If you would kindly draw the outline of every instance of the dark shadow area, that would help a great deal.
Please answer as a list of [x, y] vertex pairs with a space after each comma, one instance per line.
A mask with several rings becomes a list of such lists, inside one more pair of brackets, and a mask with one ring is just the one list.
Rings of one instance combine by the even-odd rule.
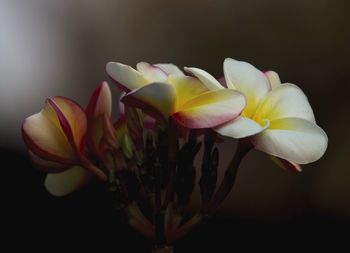
[[[96, 182], [91, 184], [81, 191], [64, 198], [56, 198], [49, 195], [43, 187], [44, 174], [34, 169], [31, 165], [27, 155], [5, 150], [0, 150], [6, 176], [1, 177], [5, 202], [2, 206], [4, 222], [5, 246], [11, 246], [11, 251], [25, 247], [26, 251], [47, 252], [54, 250], [83, 252], [95, 249], [99, 252], [149, 252], [150, 244], [144, 237], [133, 231], [119, 215], [115, 213], [109, 202], [108, 198], [100, 184]], [[310, 210], [292, 218], [278, 221], [265, 221], [231, 218], [214, 217], [194, 230], [191, 234], [176, 243], [176, 253], [187, 252], [227, 252], [251, 252], [319, 252], [349, 252], [349, 221], [344, 218], [318, 213]]]

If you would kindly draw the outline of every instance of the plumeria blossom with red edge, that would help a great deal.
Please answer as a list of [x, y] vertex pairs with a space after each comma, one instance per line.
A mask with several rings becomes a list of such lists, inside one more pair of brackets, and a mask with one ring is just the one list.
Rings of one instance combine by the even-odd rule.
[[97, 147], [97, 143], [101, 137], [101, 131], [100, 116], [104, 114], [110, 115], [111, 111], [111, 94], [107, 83], [103, 83], [94, 91], [87, 110], [87, 115], [81, 107], [73, 101], [67, 98], [61, 97], [55, 97], [47, 100], [42, 111], [25, 119], [22, 126], [22, 134], [26, 144], [29, 149], [30, 156], [35, 166], [49, 173], [45, 181], [45, 186], [51, 194], [58, 196], [64, 196], [80, 188], [88, 182], [94, 174], [103, 180], [107, 179], [106, 175], [98, 168], [89, 161], [86, 156], [86, 142], [87, 136], [93, 148]]
[[[40, 112], [25, 119], [22, 126], [22, 132], [23, 138], [29, 150], [30, 156], [35, 166], [49, 173], [45, 181], [45, 185], [49, 192], [55, 195], [60, 196], [65, 195], [78, 188], [91, 178], [91, 172], [80, 167], [86, 164], [84, 151], [85, 143], [85, 137], [87, 129], [87, 121], [85, 113], [79, 105], [69, 99], [62, 97], [55, 97], [47, 100], [44, 107]], [[80, 178], [79, 183], [72, 184], [71, 175], [75, 174], [75, 178]], [[62, 182], [66, 187], [61, 184], [56, 181], [65, 178]]]
[[312, 109], [305, 95], [300, 88], [293, 84], [287, 83], [281, 83], [278, 74], [272, 71], [264, 73], [260, 71], [248, 63], [228, 58], [224, 62], [224, 69], [225, 81], [227, 88], [222, 86], [215, 78], [205, 71], [197, 68], [185, 68], [185, 70], [197, 77], [211, 90], [236, 90], [242, 92], [245, 96], [247, 101], [247, 105], [240, 116], [230, 121], [215, 128], [215, 131], [224, 136], [235, 138], [244, 138], [249, 137], [255, 148], [278, 158], [281, 166], [285, 168], [289, 168], [298, 171], [302, 170], [298, 164], [306, 164], [318, 160], [325, 152], [327, 147], [328, 139], [326, 134], [316, 123]]
[[137, 70], [123, 64], [117, 63], [108, 63], [106, 68], [109, 76], [119, 84], [119, 86], [128, 93], [120, 99], [126, 105], [142, 109], [146, 113], [157, 119], [166, 121], [171, 117], [175, 119], [181, 125], [187, 128], [211, 128], [232, 120], [238, 116], [245, 107], [245, 101], [244, 97], [240, 92], [232, 90], [228, 91], [221, 90], [211, 91], [198, 79], [190, 76], [185, 76], [175, 65], [169, 64], [161, 64], [151, 65], [147, 63], [141, 63], [137, 64]]

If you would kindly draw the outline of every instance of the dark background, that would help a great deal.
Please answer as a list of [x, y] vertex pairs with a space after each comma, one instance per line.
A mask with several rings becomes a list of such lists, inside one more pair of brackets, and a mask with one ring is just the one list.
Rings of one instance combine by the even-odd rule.
[[[149, 245], [147, 241], [127, 227], [112, 210], [103, 191], [97, 182], [68, 197], [58, 199], [48, 195], [43, 186], [44, 174], [35, 170], [30, 163], [20, 136], [20, 125], [24, 118], [40, 110], [46, 97], [61, 95], [73, 98], [85, 106], [95, 85], [107, 78], [104, 69], [105, 63], [112, 60], [134, 65], [139, 61], [158, 62], [172, 62], [180, 66], [195, 66], [203, 68], [216, 76], [222, 75], [222, 62], [227, 57], [248, 61], [263, 70], [273, 69], [280, 74], [282, 81], [295, 83], [305, 91], [314, 110], [318, 123], [329, 135], [329, 148], [324, 157], [315, 163], [304, 166], [304, 172], [298, 175], [278, 169], [263, 153], [251, 152], [242, 164], [234, 190], [215, 216], [177, 244], [177, 252], [208, 252], [219, 251], [254, 252], [258, 250], [276, 252], [325, 250], [331, 252], [349, 252], [350, 186], [349, 150], [350, 132], [349, 128], [350, 102], [350, 33], [349, 0], [313, 0], [280, 1], [276, 0], [256, 1], [251, 0], [215, 1], [204, 0], [152, 1], [101, 1], [75, 0], [71, 1], [35, 0], [0, 0], [0, 143], [4, 174], [1, 178], [5, 203], [0, 206], [3, 211], [5, 239], [13, 247], [23, 246], [41, 251], [49, 251], [54, 248], [87, 250], [96, 245], [105, 253], [110, 246], [115, 251], [147, 252]], [[226, 144], [221, 148], [223, 168], [232, 153], [232, 145]], [[117, 89], [112, 88], [117, 99]]]

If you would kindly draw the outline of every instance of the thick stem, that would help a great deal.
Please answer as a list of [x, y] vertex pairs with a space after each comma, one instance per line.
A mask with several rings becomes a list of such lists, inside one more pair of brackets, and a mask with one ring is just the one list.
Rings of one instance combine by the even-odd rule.
[[252, 149], [252, 145], [249, 140], [249, 139], [245, 138], [239, 140], [236, 152], [226, 171], [223, 179], [219, 187], [207, 208], [203, 211], [208, 214], [212, 214], [219, 206], [223, 202], [230, 192], [234, 185], [238, 170], [240, 164], [242, 160], [248, 152]]

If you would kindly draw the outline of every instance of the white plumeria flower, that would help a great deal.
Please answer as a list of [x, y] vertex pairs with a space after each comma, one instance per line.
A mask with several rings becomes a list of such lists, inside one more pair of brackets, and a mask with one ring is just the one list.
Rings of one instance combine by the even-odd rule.
[[[327, 147], [328, 139], [326, 134], [316, 123], [312, 109], [305, 95], [302, 90], [293, 84], [286, 83], [281, 84], [278, 74], [272, 71], [264, 73], [260, 71], [250, 64], [232, 59], [228, 58], [224, 61], [224, 71], [225, 81], [228, 89], [233, 89], [242, 92], [246, 97], [247, 105], [240, 117], [215, 128], [216, 132], [224, 136], [235, 138], [242, 138], [249, 137], [255, 148], [274, 156], [281, 158], [280, 162], [286, 167], [284, 163], [288, 163], [287, 167], [291, 166], [296, 170], [300, 170], [299, 164], [305, 164], [316, 161], [324, 154]], [[191, 73], [202, 81], [209, 89], [213, 90], [226, 89], [216, 79], [206, 72], [197, 68], [185, 68], [186, 71]]]

